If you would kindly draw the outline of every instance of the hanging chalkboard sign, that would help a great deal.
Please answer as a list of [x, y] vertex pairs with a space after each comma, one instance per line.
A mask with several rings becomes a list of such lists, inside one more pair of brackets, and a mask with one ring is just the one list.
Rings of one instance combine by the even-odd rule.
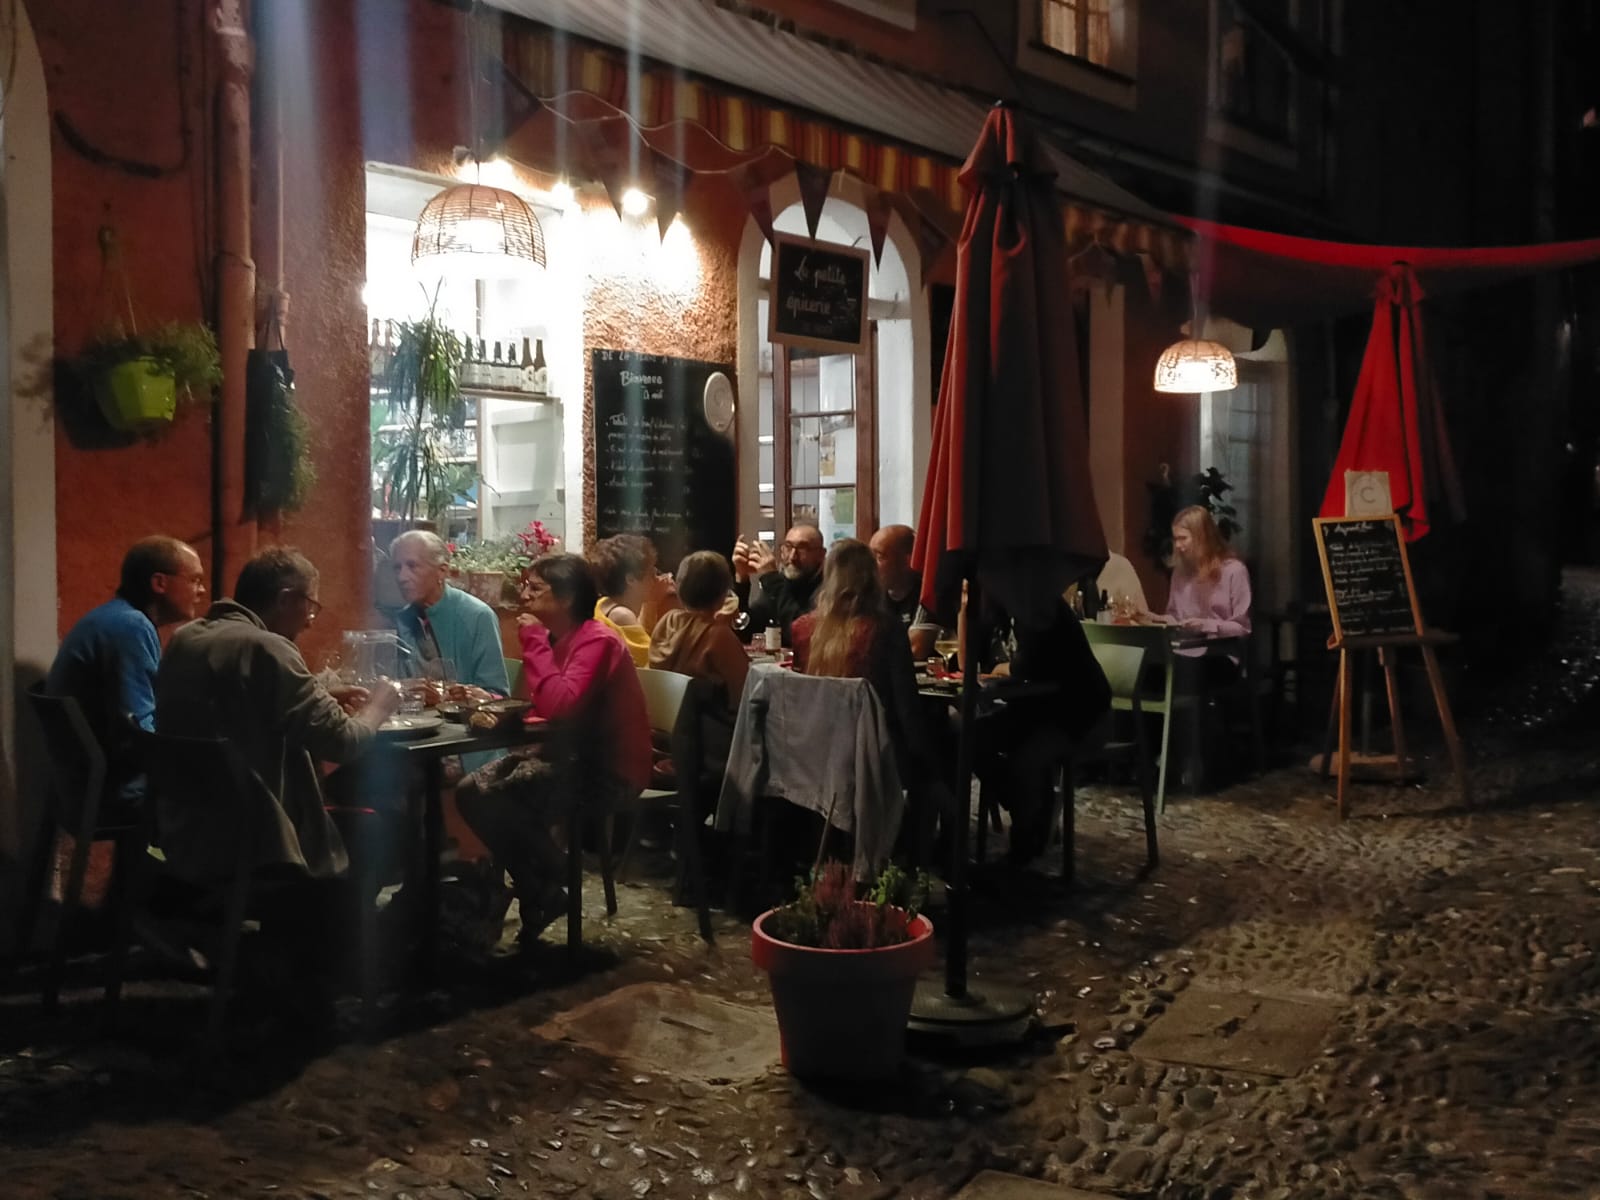
[[864, 348], [868, 329], [866, 314], [870, 258], [867, 250], [784, 235], [776, 235], [773, 243], [772, 292], [767, 333], [771, 342], [843, 353], [854, 353]]
[[734, 446], [729, 438], [714, 431], [705, 418], [704, 399], [707, 381], [716, 372], [732, 373], [730, 366], [621, 350], [597, 349], [592, 352], [596, 533], [600, 539], [620, 533], [645, 533], [656, 545], [660, 569], [674, 572], [685, 553], [706, 548], [727, 553], [735, 541], [736, 486]]
[[1423, 629], [1398, 516], [1359, 518], [1317, 518], [1313, 522], [1336, 639], [1366, 635], [1421, 634]]

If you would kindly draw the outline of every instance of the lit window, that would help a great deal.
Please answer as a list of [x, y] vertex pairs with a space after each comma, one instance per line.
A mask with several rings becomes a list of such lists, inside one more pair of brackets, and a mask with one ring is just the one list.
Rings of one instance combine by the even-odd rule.
[[1047, 48], [1106, 68], [1119, 69], [1123, 67], [1120, 40], [1123, 23], [1124, 0], [1039, 0], [1039, 41]]

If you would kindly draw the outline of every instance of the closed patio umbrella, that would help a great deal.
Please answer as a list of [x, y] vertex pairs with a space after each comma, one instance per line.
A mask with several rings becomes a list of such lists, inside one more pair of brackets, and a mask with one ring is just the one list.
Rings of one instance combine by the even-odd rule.
[[[1106, 546], [1088, 471], [1087, 430], [1073, 326], [1061, 202], [1040, 146], [1018, 113], [1001, 103], [992, 110], [959, 178], [970, 197], [957, 250], [956, 288], [931, 454], [913, 560], [922, 573], [924, 605], [953, 627], [964, 581], [973, 612], [985, 590], [1017, 620], [1039, 627], [1049, 623], [1064, 587], [1105, 562]], [[1032, 1000], [1025, 993], [990, 987], [968, 989], [966, 860], [977, 692], [977, 654], [965, 655], [945, 982], [942, 991], [920, 988], [913, 1012], [912, 1028], [953, 1033], [967, 1041], [981, 1040], [986, 1027], [1002, 1037], [1025, 1026]]]
[[1424, 295], [1409, 264], [1395, 262], [1377, 285], [1373, 324], [1354, 393], [1351, 410], [1321, 509], [1324, 518], [1346, 514], [1346, 471], [1387, 471], [1393, 509], [1401, 518], [1408, 542], [1424, 537], [1434, 524], [1460, 519], [1464, 512], [1460, 485], [1425, 349], [1420, 302]]

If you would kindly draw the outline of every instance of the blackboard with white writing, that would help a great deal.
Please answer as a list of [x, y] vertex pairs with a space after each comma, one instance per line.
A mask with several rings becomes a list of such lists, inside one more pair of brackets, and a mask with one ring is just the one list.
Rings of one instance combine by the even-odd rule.
[[596, 532], [599, 539], [626, 532], [648, 535], [657, 548], [659, 569], [674, 572], [685, 553], [705, 548], [727, 554], [734, 543], [737, 505], [734, 449], [730, 439], [714, 431], [705, 419], [703, 399], [706, 382], [718, 370], [733, 375], [732, 366], [621, 350], [597, 349], [592, 352]]
[[773, 291], [769, 320], [769, 340], [776, 343], [849, 353], [863, 348], [867, 334], [866, 314], [870, 253], [852, 247], [778, 234], [774, 241], [772, 275]]
[[1421, 634], [1422, 628], [1398, 517], [1324, 518], [1313, 521], [1336, 638], [1368, 635]]

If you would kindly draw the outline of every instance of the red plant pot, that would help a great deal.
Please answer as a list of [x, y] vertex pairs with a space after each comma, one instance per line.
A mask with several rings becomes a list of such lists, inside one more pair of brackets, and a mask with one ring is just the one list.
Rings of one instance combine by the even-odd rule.
[[795, 945], [772, 938], [762, 930], [773, 909], [752, 922], [752, 960], [768, 974], [780, 1035], [783, 1065], [796, 1077], [869, 1080], [895, 1076], [904, 1057], [906, 1027], [917, 978], [932, 962], [934, 954], [933, 928], [928, 918], [919, 915], [910, 922], [911, 940], [897, 945], [861, 950], [832, 950]]

